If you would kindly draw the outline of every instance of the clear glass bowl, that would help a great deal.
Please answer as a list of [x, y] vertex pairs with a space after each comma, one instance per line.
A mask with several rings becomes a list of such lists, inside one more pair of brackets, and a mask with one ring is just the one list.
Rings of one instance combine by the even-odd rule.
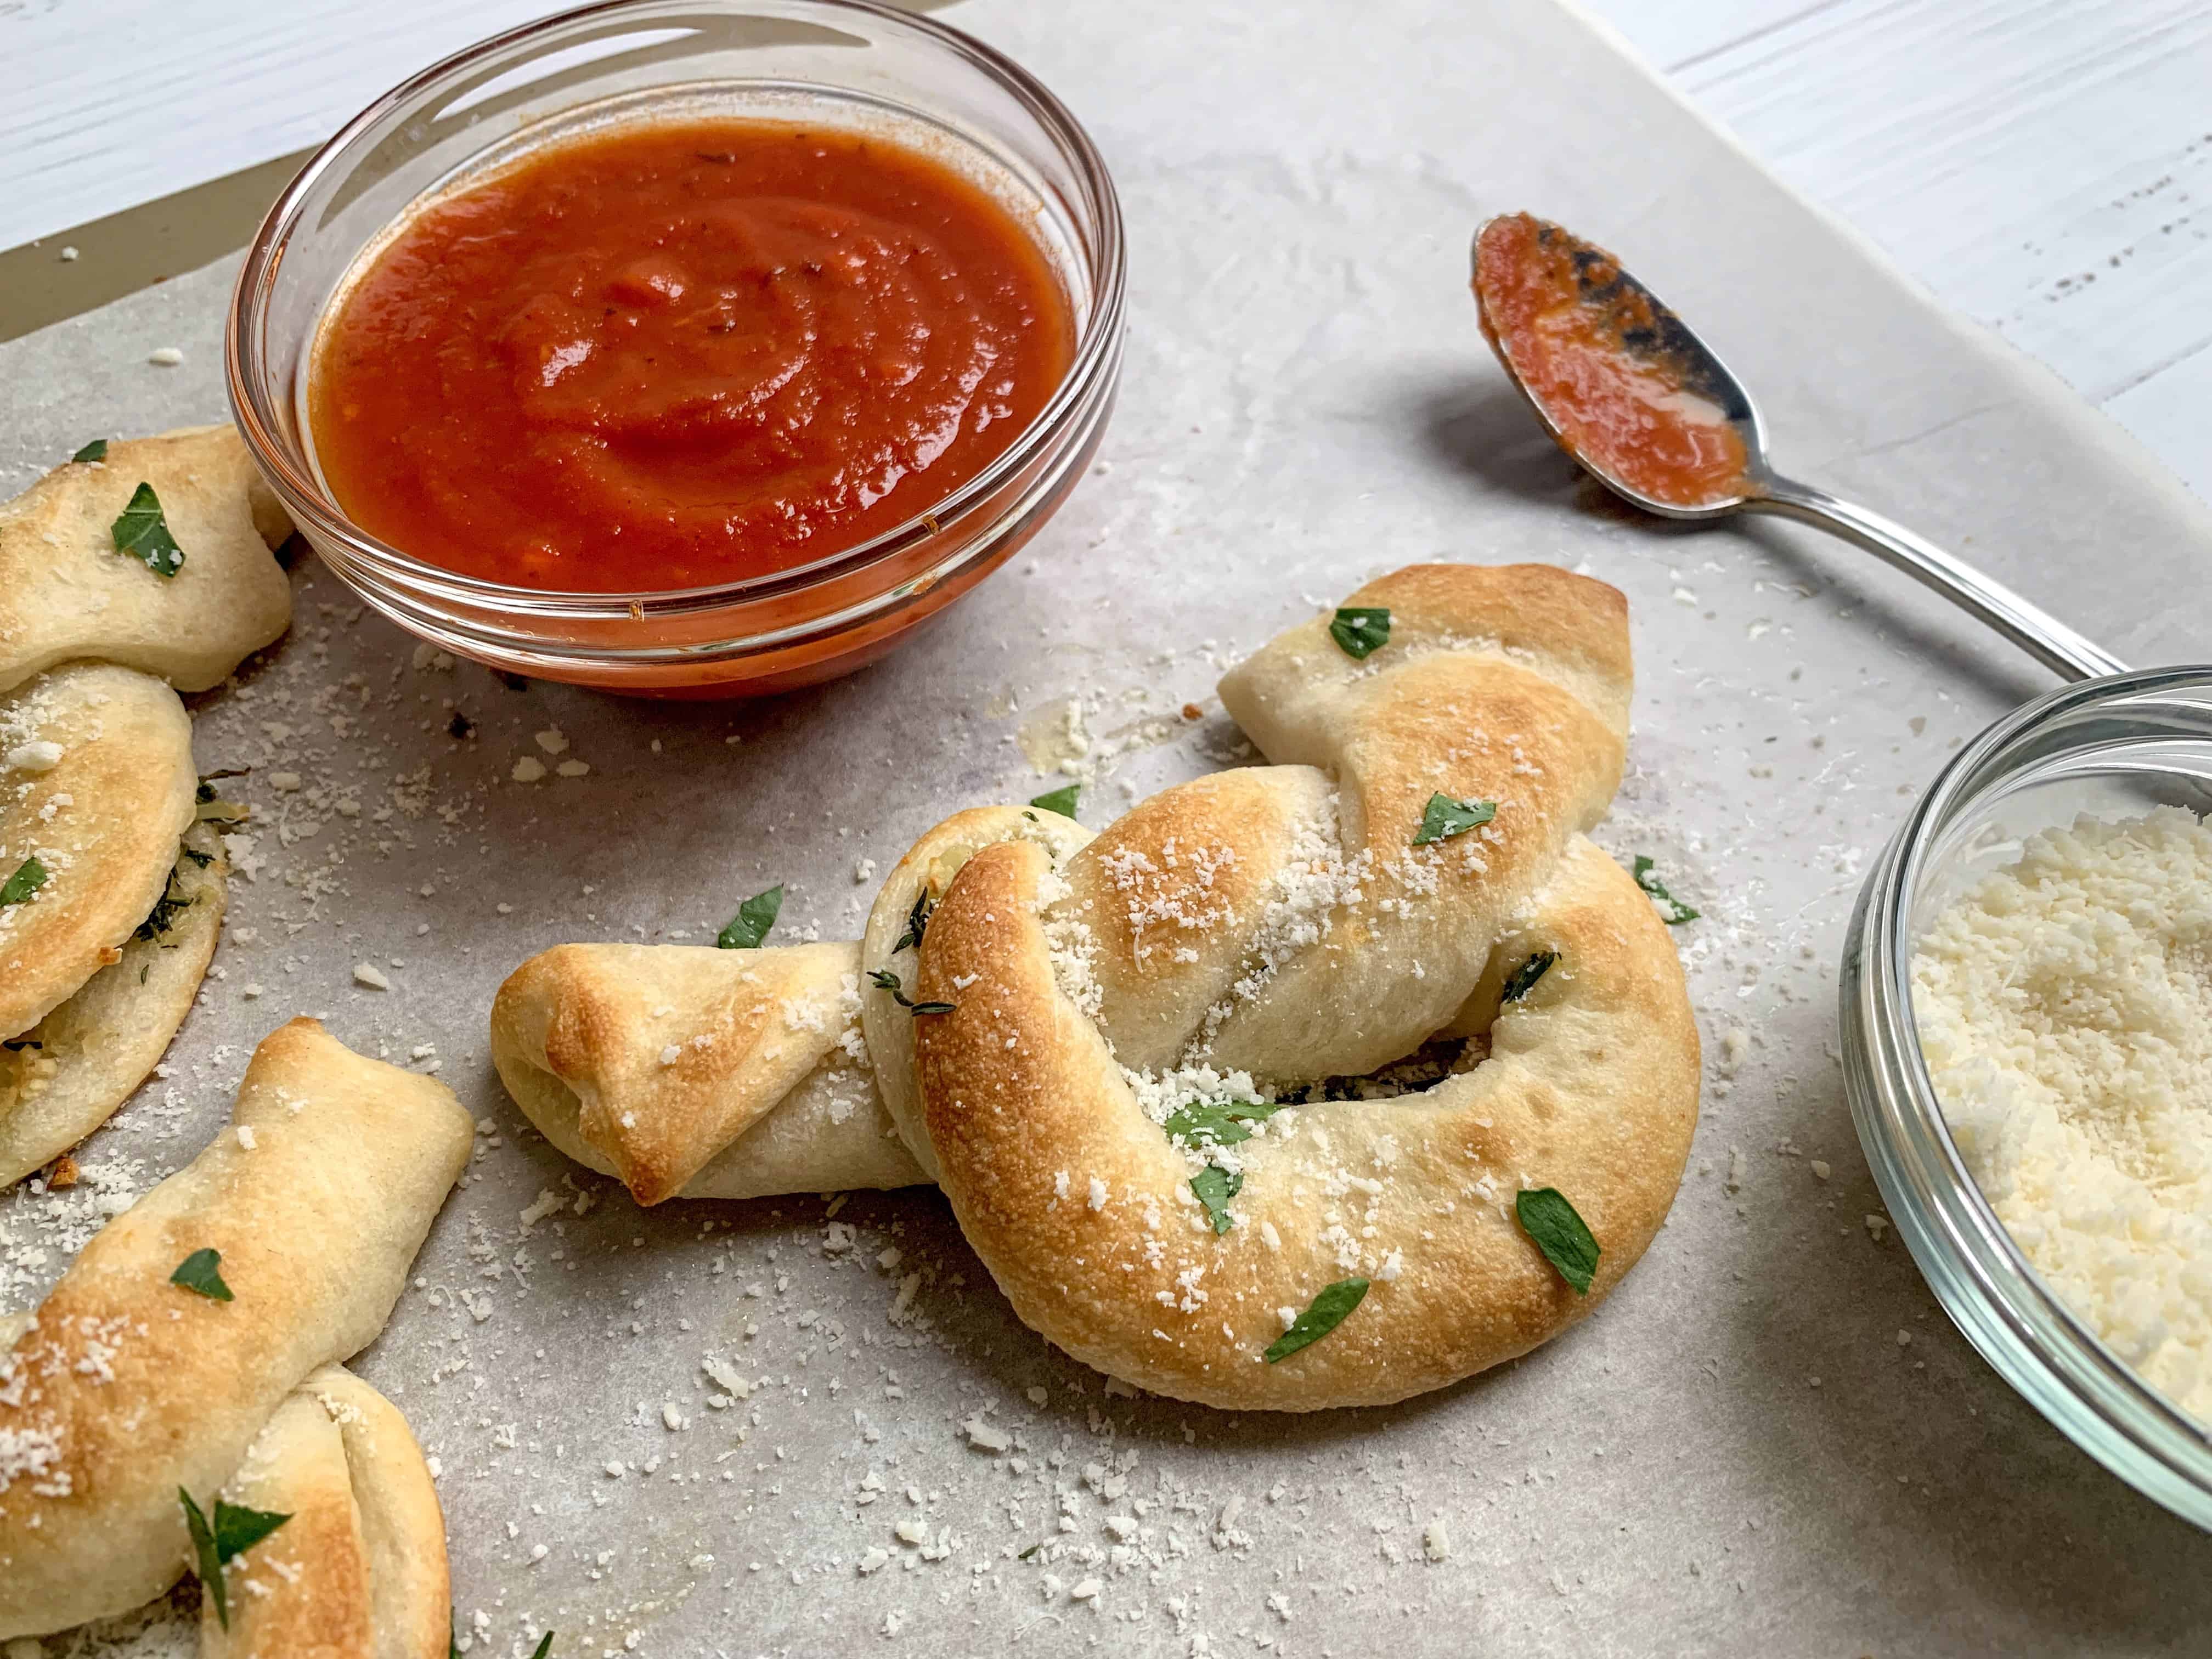
[[2212, 1431], [2148, 1384], [2047, 1289], [1979, 1192], [1949, 1134], [1919, 1047], [1912, 1014], [1910, 970], [1915, 939], [1948, 904], [1988, 872], [2018, 858], [2024, 838], [2087, 814], [2106, 819], [2140, 816], [2163, 804], [2212, 812], [2212, 667], [2136, 672], [2056, 690], [1992, 726], [1953, 759], [1887, 849], [1863, 888], [1846, 941], [1841, 988], [1841, 1040], [1846, 1087], [1859, 1136], [1897, 1229], [1945, 1310], [1985, 1358], [2057, 1428], [2115, 1474], [2178, 1515], [2212, 1530]]
[[[715, 696], [778, 690], [850, 672], [982, 579], [1036, 533], [1085, 471], [1111, 410], [1122, 354], [1124, 260], [1119, 203], [1104, 164], [1079, 125], [1050, 93], [1012, 62], [945, 25], [863, 0], [612, 0], [515, 28], [445, 59], [376, 100], [315, 155], [273, 207], [248, 253], [234, 293], [225, 349], [236, 422], [270, 482], [325, 563], [376, 609], [440, 647], [522, 674], [653, 695]], [[326, 487], [314, 457], [304, 401], [319, 325], [349, 276], [414, 209], [544, 144], [613, 123], [706, 115], [792, 119], [866, 129], [923, 149], [988, 190], [1030, 228], [1063, 283], [1077, 328], [1075, 355], [1064, 382], [1033, 424], [992, 465], [907, 524], [807, 566], [752, 580], [678, 591], [574, 595], [463, 577], [412, 558], [352, 524]]]

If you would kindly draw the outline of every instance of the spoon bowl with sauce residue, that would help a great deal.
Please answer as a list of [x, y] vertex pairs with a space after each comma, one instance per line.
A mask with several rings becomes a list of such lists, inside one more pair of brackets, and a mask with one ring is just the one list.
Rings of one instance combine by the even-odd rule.
[[1526, 213], [1487, 221], [1474, 238], [1473, 286], [1483, 332], [1511, 379], [1561, 447], [1602, 483], [1638, 507], [1669, 518], [1699, 521], [1744, 512], [1767, 513], [1808, 523], [1856, 544], [1937, 591], [2071, 681], [2124, 672], [2124, 664], [2070, 628], [1919, 536], [1876, 513], [1777, 473], [1768, 462], [1763, 424], [1747, 390], [1704, 342], [1606, 251]]

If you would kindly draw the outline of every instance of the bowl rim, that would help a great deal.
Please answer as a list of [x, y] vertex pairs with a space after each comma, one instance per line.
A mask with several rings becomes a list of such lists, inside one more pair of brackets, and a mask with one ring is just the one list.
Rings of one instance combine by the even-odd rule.
[[[1839, 980], [1839, 1024], [1847, 1097], [1863, 1148], [1896, 1227], [1941, 1304], [1986, 1360], [2068, 1437], [2122, 1479], [2184, 1518], [2212, 1530], [2212, 1425], [2198, 1420], [2136, 1371], [2048, 1285], [1996, 1212], [1960, 1153], [1930, 1076], [1911, 1011], [1912, 906], [1940, 832], [1957, 814], [2016, 774], [2006, 755], [2026, 738], [2066, 718], [2114, 702], [2197, 686], [2212, 704], [2212, 664], [2136, 670], [2063, 685], [1994, 720], [1951, 758], [1899, 828], [1863, 885], [1852, 921]], [[2132, 1466], [2128, 1449], [2157, 1465], [2154, 1470]]]
[[[767, 0], [780, 9], [861, 16], [923, 36], [966, 60], [1015, 100], [1069, 163], [1096, 224], [1096, 245], [1083, 238], [1093, 304], [1078, 325], [1074, 354], [1050, 398], [1008, 446], [969, 479], [902, 521], [857, 544], [800, 566], [729, 581], [678, 588], [578, 592], [517, 586], [466, 575], [414, 557], [367, 532], [293, 458], [262, 388], [261, 307], [314, 187], [348, 162], [364, 136], [397, 112], [515, 46], [635, 13], [644, 28], [672, 0], [593, 0], [489, 35], [434, 62], [374, 99], [317, 149], [275, 200], [248, 246], [227, 309], [224, 359], [232, 415], [253, 458], [301, 531], [332, 540], [386, 578], [445, 605], [568, 621], [680, 617], [762, 603], [831, 586], [957, 533], [966, 515], [988, 507], [1093, 399], [1098, 382], [1118, 371], [1126, 299], [1126, 234], [1117, 191], [1102, 154], [1080, 122], [1057, 96], [1012, 58], [951, 25], [878, 0]], [[742, 14], [757, 9], [754, 0], [680, 0], [696, 8]]]

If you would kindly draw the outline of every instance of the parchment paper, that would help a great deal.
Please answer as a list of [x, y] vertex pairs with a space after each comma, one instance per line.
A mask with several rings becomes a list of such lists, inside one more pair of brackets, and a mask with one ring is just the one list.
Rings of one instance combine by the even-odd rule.
[[[1577, 479], [1511, 398], [1474, 331], [1465, 246], [1483, 215], [1528, 205], [1608, 244], [1711, 336], [1763, 398], [1784, 465], [1894, 513], [2038, 597], [2133, 662], [2201, 659], [2212, 521], [2116, 429], [1770, 180], [1587, 23], [1541, 0], [1203, 8], [1154, 0], [1084, 9], [979, 0], [952, 16], [1036, 70], [1091, 125], [1121, 183], [1133, 246], [1128, 367], [1103, 462], [1027, 556], [887, 663], [817, 692], [722, 708], [624, 702], [434, 660], [307, 562], [289, 640], [196, 708], [201, 766], [246, 766], [258, 835], [213, 977], [160, 1079], [86, 1149], [87, 1184], [0, 1198], [0, 1305], [33, 1301], [94, 1221], [199, 1150], [259, 1036], [302, 1011], [371, 1054], [441, 1070], [487, 1130], [385, 1336], [361, 1361], [440, 1462], [464, 1644], [519, 1656], [550, 1626], [556, 1655], [1062, 1654], [2135, 1654], [2201, 1652], [2212, 1613], [2212, 1543], [2107, 1477], [2046, 1425], [1964, 1346], [1889, 1231], [1846, 1116], [1833, 1050], [1834, 960], [1863, 865], [1957, 744], [2045, 681], [2034, 665], [1846, 548], [1771, 525], [1687, 534], [1632, 519]], [[1396, 1409], [1242, 1419], [1112, 1391], [1014, 1322], [933, 1191], [855, 1195], [835, 1214], [822, 1199], [639, 1209], [530, 1133], [489, 1071], [483, 1018], [498, 979], [530, 952], [567, 939], [703, 939], [755, 890], [787, 885], [782, 938], [854, 936], [879, 868], [946, 811], [1048, 788], [1023, 747], [1073, 697], [1093, 744], [1085, 819], [1222, 762], [1236, 738], [1209, 695], [1220, 666], [1375, 572], [1417, 558], [1556, 560], [1629, 592], [1640, 670], [1632, 772], [1607, 844], [1649, 854], [1705, 920], [1680, 931], [1708, 1045], [1706, 1114], [1673, 1221], [1598, 1316], [1526, 1361]], [[0, 349], [0, 458], [10, 492], [90, 438], [216, 417], [226, 263]], [[548, 732], [587, 775], [511, 781]], [[708, 1354], [757, 1383], [748, 1399], [711, 1410]], [[1014, 1449], [976, 1450], [962, 1424], [981, 1414]]]

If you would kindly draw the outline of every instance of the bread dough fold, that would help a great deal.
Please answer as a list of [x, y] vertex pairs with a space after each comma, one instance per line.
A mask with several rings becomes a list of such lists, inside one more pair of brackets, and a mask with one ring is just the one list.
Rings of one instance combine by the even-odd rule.
[[[364, 1348], [384, 1327], [434, 1217], [464, 1167], [473, 1139], [472, 1122], [448, 1089], [434, 1079], [356, 1055], [305, 1018], [280, 1027], [258, 1048], [240, 1088], [230, 1128], [94, 1237], [0, 1359], [0, 1640], [57, 1630], [132, 1608], [164, 1592], [192, 1560], [179, 1488], [205, 1504], [238, 1470], [249, 1446], [304, 1379]], [[215, 1249], [233, 1300], [213, 1300], [170, 1282], [186, 1256]]]

